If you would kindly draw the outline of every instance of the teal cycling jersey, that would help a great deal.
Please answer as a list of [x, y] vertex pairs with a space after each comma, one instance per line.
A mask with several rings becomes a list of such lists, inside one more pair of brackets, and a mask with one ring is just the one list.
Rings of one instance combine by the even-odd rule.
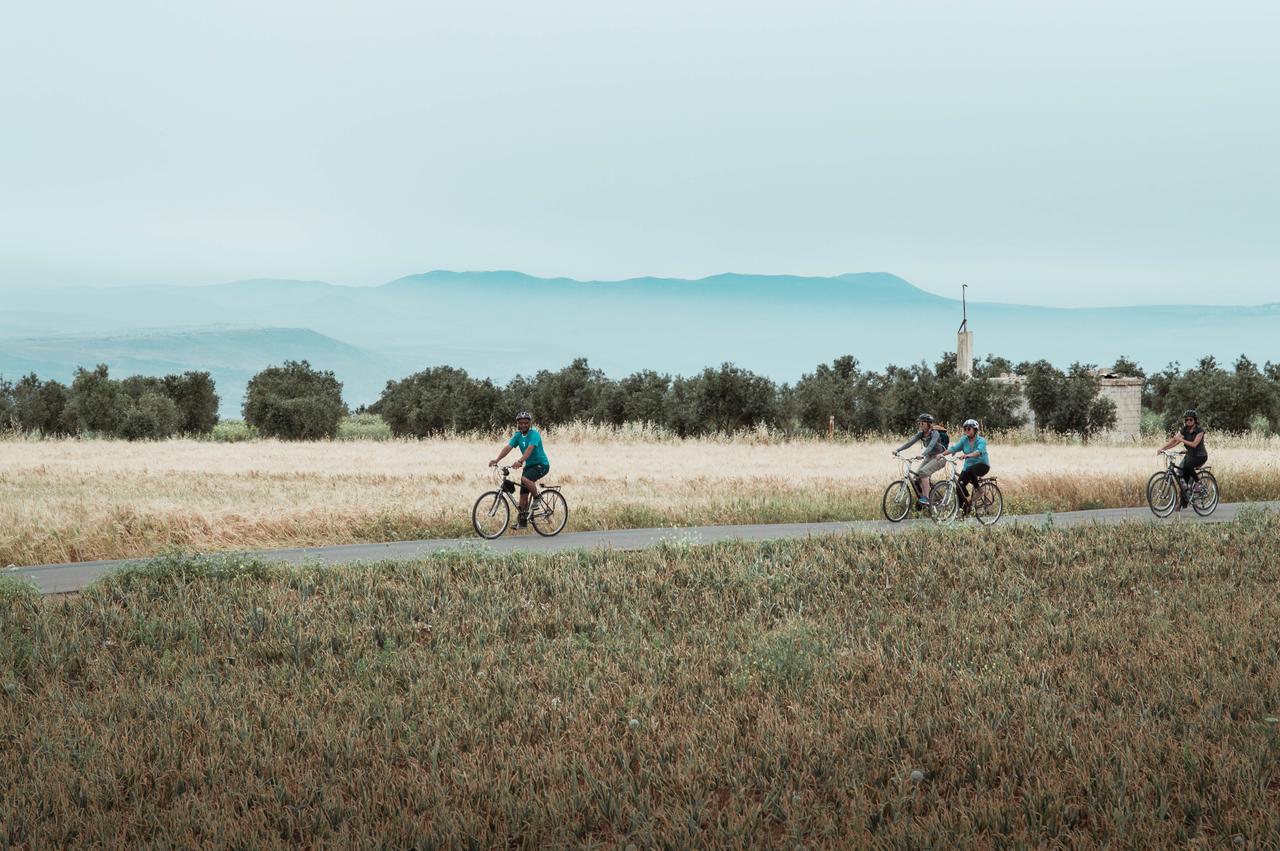
[[549, 466], [549, 461], [544, 451], [540, 433], [535, 429], [531, 428], [526, 435], [517, 431], [510, 440], [508, 445], [519, 450], [522, 455], [527, 448], [532, 447], [532, 451], [525, 463], [531, 465], [540, 464]]
[[981, 463], [990, 466], [987, 448], [987, 443], [984, 437], [979, 436], [971, 442], [966, 434], [948, 449], [952, 452], [958, 451], [963, 453], [978, 452], [976, 457], [965, 458], [964, 470]]

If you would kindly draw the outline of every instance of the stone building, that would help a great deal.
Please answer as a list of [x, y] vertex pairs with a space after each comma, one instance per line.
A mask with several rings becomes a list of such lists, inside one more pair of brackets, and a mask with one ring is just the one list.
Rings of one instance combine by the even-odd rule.
[[[1116, 410], [1115, 426], [1105, 436], [1124, 438], [1139, 438], [1141, 434], [1141, 410], [1143, 379], [1119, 376], [1109, 369], [1095, 369], [1094, 374], [1099, 380], [1100, 394], [1114, 403]], [[957, 372], [963, 376], [973, 376], [973, 332], [967, 330], [967, 319], [958, 333], [957, 346]], [[1025, 418], [1026, 429], [1035, 430], [1035, 419], [1024, 395], [1020, 392], [1019, 414]], [[993, 380], [1013, 386], [1022, 391], [1024, 377], [1007, 373]]]
[[[1109, 370], [1099, 369], [1093, 371], [1099, 382], [1100, 395], [1111, 400], [1116, 405], [1116, 423], [1104, 436], [1119, 438], [1139, 438], [1141, 434], [1141, 408], [1143, 379], [1119, 376]], [[1030, 408], [1024, 395], [1020, 391], [1018, 412], [1025, 420], [1024, 428], [1032, 432], [1036, 426], [1034, 413]], [[1004, 374], [993, 381], [1012, 386], [1021, 391], [1025, 382], [1025, 377], [1014, 374]]]

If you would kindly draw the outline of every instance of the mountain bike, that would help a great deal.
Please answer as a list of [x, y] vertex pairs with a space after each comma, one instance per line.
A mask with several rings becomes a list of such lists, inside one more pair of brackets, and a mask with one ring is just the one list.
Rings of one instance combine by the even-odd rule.
[[[1178, 460], [1187, 453], [1166, 451], [1159, 454], [1166, 456], [1168, 464], [1165, 470], [1156, 473], [1149, 479], [1146, 490], [1148, 504], [1153, 514], [1161, 518], [1168, 517], [1180, 504], [1187, 486], [1182, 478]], [[1213, 513], [1219, 503], [1219, 492], [1218, 485], [1210, 467], [1203, 466], [1195, 470], [1187, 497], [1190, 505], [1197, 515], [1207, 516]]]
[[[960, 515], [959, 481], [961, 458], [949, 456], [944, 458], [950, 467], [950, 475], [947, 479], [932, 486], [930, 496], [933, 518], [938, 522], [950, 522]], [[982, 476], [972, 486], [970, 494], [970, 511], [980, 524], [990, 526], [998, 522], [1003, 515], [1003, 497], [998, 484], [998, 476]]]
[[923, 456], [904, 458], [899, 456], [900, 477], [888, 485], [882, 497], [882, 512], [888, 521], [896, 523], [905, 519], [912, 510], [920, 511], [926, 508], [918, 502], [921, 492], [917, 478], [911, 467], [912, 461], [922, 460]]
[[[496, 539], [506, 532], [510, 525], [513, 512], [518, 513], [518, 502], [514, 495], [520, 483], [509, 478], [511, 467], [499, 467], [494, 474], [496, 488], [483, 494], [477, 499], [472, 512], [473, 527], [478, 535], [487, 539]], [[547, 537], [559, 534], [566, 525], [569, 512], [567, 501], [556, 485], [539, 485], [539, 494], [529, 503], [528, 514], [529, 522], [538, 534]]]

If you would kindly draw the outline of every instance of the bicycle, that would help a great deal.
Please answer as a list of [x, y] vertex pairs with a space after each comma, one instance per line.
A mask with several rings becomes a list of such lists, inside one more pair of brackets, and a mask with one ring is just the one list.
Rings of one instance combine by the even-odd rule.
[[[980, 524], [991, 527], [1003, 517], [1003, 497], [996, 476], [982, 476], [977, 479], [970, 492], [970, 511]], [[932, 486], [930, 496], [935, 521], [943, 523], [955, 520], [960, 514], [959, 482], [961, 458], [949, 456], [945, 458], [951, 470], [947, 479]]]
[[[1162, 451], [1168, 462], [1166, 469], [1152, 475], [1148, 482], [1146, 490], [1148, 505], [1155, 516], [1165, 518], [1172, 514], [1180, 504], [1186, 488], [1177, 459], [1187, 453]], [[1207, 516], [1213, 513], [1219, 502], [1219, 492], [1218, 485], [1210, 467], [1204, 465], [1195, 471], [1187, 501], [1198, 516]]]
[[[477, 499], [472, 512], [473, 527], [478, 535], [486, 539], [496, 539], [505, 533], [510, 525], [513, 510], [518, 511], [518, 504], [514, 495], [520, 483], [509, 478], [512, 467], [500, 467], [495, 473], [495, 490], [485, 492]], [[559, 534], [566, 525], [569, 512], [567, 501], [560, 491], [559, 485], [540, 485], [538, 495], [529, 503], [528, 516], [529, 522], [539, 535], [549, 537]]]
[[882, 511], [887, 520], [894, 523], [901, 522], [913, 509], [917, 511], [925, 509], [918, 501], [922, 493], [915, 474], [911, 467], [911, 462], [924, 459], [922, 455], [909, 458], [897, 456], [900, 468], [900, 478], [890, 483], [882, 497]]

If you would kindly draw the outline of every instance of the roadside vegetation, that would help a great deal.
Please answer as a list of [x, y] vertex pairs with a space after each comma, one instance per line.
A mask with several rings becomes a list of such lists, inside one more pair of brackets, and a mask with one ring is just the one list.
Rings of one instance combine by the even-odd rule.
[[674, 543], [648, 552], [493, 556], [466, 549], [422, 562], [289, 570], [237, 557], [169, 558], [112, 577], [78, 595], [42, 599], [0, 587], [0, 844], [18, 846], [167, 845], [399, 847], [490, 846], [859, 847], [1273, 847], [1280, 836], [1280, 657], [1274, 637], [1280, 612], [1278, 520], [1259, 513], [1230, 524], [976, 530], [697, 547]]
[[[234, 443], [188, 440], [149, 442], [58, 440], [0, 440], [0, 566], [156, 555], [172, 546], [205, 551], [473, 536], [468, 513], [477, 495], [493, 486], [487, 462], [497, 452], [495, 437], [456, 435], [425, 440], [251, 441]], [[882, 492], [899, 470], [889, 451], [903, 439], [796, 439], [764, 431], [683, 440], [661, 430], [577, 426], [547, 430], [552, 479], [564, 485], [572, 506], [569, 530], [864, 519], [879, 518]], [[1013, 443], [994, 437], [991, 456], [1010, 512], [1025, 513], [1143, 505], [1146, 479], [1163, 466], [1151, 445], [1060, 439], [1038, 443]], [[1226, 501], [1272, 500], [1280, 493], [1280, 437], [1215, 437], [1210, 456]]]

